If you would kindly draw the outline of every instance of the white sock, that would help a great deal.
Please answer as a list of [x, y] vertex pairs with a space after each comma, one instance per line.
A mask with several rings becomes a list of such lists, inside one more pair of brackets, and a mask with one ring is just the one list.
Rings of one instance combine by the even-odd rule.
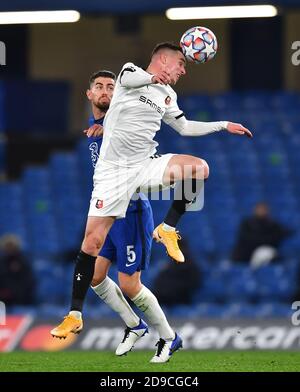
[[162, 310], [155, 295], [150, 291], [147, 287], [143, 286], [139, 293], [135, 297], [131, 299], [135, 304], [147, 317], [152, 325], [156, 328], [158, 332], [160, 337], [165, 340], [172, 340], [175, 338], [175, 334], [168, 322], [165, 315]]
[[70, 315], [74, 317], [79, 320], [80, 319], [82, 318], [82, 313], [79, 311], [70, 311], [69, 314]]
[[97, 295], [112, 309], [119, 314], [127, 326], [131, 328], [135, 327], [139, 324], [140, 320], [138, 316], [134, 312], [126, 300], [117, 284], [111, 279], [107, 276], [100, 284], [92, 288]]
[[165, 231], [175, 231], [176, 229], [176, 228], [169, 225], [163, 222], [163, 226], [162, 226]]

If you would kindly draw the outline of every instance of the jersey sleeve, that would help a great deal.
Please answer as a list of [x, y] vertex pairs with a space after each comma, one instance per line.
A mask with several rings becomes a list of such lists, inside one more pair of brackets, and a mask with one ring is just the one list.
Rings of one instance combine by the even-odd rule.
[[173, 90], [170, 94], [169, 99], [170, 97], [170, 104], [168, 105], [166, 110], [162, 119], [165, 123], [169, 125], [178, 119], [179, 119], [184, 116], [184, 115], [183, 111], [179, 109], [177, 102], [177, 95]]
[[177, 104], [177, 97], [176, 93], [172, 90], [170, 97], [171, 99], [169, 104], [163, 117], [163, 121], [173, 128], [176, 131], [183, 136], [203, 136], [215, 132], [220, 131], [227, 128], [228, 123], [227, 121], [211, 122], [207, 122], [191, 121], [186, 119], [185, 115], [182, 110], [180, 110]]
[[137, 88], [152, 84], [152, 79], [153, 75], [150, 74], [142, 69], [143, 68], [138, 67], [132, 63], [129, 62], [124, 65], [118, 77], [118, 81], [122, 87], [131, 88]]

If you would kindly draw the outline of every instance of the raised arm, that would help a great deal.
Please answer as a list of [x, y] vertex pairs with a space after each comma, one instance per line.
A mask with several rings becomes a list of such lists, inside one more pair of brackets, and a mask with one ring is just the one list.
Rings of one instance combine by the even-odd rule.
[[121, 86], [129, 88], [137, 88], [145, 86], [153, 83], [152, 79], [154, 75], [152, 75], [140, 68], [136, 66], [132, 63], [128, 63], [126, 64], [125, 64], [121, 71], [118, 79]]
[[171, 81], [169, 73], [163, 70], [155, 74], [151, 74], [145, 71], [141, 68], [136, 66], [132, 63], [126, 63], [123, 67], [119, 77], [119, 82], [123, 87], [132, 88], [137, 88], [145, 86], [151, 84], [159, 84], [166, 85], [170, 83]]

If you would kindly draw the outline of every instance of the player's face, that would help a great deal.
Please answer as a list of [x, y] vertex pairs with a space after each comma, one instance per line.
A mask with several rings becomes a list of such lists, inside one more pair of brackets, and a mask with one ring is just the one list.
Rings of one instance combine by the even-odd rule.
[[92, 104], [102, 111], [107, 111], [109, 107], [112, 97], [115, 85], [115, 83], [113, 79], [105, 77], [97, 77], [91, 87], [87, 92], [87, 95]]
[[166, 68], [168, 71], [170, 75], [171, 80], [171, 84], [175, 85], [181, 76], [186, 74], [186, 60], [184, 56], [181, 52], [177, 51], [172, 51], [170, 52], [169, 52], [166, 58]]

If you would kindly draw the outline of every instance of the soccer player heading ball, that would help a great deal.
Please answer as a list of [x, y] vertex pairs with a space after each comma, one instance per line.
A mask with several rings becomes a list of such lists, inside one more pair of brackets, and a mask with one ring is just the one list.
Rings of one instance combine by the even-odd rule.
[[[184, 256], [178, 247], [178, 234], [176, 226], [188, 206], [202, 189], [200, 185], [209, 175], [209, 166], [205, 160], [194, 156], [179, 154], [157, 155], [157, 143], [153, 140], [162, 120], [183, 136], [200, 136], [224, 130], [234, 134], [252, 137], [251, 131], [239, 124], [226, 121], [212, 122], [189, 121], [177, 105], [177, 96], [171, 85], [175, 85], [180, 78], [186, 74], [186, 60], [180, 47], [170, 43], [161, 43], [154, 48], [149, 66], [146, 71], [132, 63], [126, 63], [119, 74], [110, 107], [104, 119], [104, 135], [99, 158], [95, 168], [93, 193], [91, 198], [85, 235], [77, 259], [74, 273], [71, 311], [81, 312], [86, 293], [93, 276], [96, 258], [115, 219], [124, 217], [131, 197], [139, 189], [157, 189], [170, 186], [177, 183], [184, 188], [196, 189], [196, 192], [182, 192], [182, 198], [174, 200], [163, 222], [154, 231], [154, 237], [164, 244], [170, 257], [178, 262], [184, 262]], [[148, 295], [142, 295], [143, 287], [137, 295], [140, 300], [140, 306], [147, 307]], [[67, 332], [74, 332], [71, 324]], [[175, 348], [170, 347], [170, 354]], [[78, 281], [77, 276], [82, 277]]]

